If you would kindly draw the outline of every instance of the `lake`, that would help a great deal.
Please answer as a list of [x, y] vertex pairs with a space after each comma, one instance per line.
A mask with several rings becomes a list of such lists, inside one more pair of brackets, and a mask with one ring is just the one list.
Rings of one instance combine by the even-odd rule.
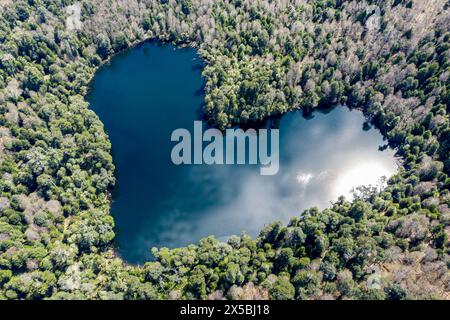
[[116, 222], [116, 243], [120, 256], [130, 263], [142, 263], [151, 258], [150, 247], [178, 247], [193, 243], [210, 234], [224, 241], [231, 235], [245, 232], [254, 237], [265, 224], [275, 221], [288, 222], [290, 218], [313, 206], [324, 209], [341, 194], [351, 199], [351, 189], [357, 185], [377, 184], [380, 177], [393, 175], [397, 168], [393, 149], [379, 151], [379, 147], [385, 144], [379, 130], [365, 128], [363, 113], [341, 106], [315, 113], [306, 120], [298, 111], [283, 115], [279, 123], [280, 135], [280, 168], [277, 175], [261, 177], [258, 165], [173, 165], [170, 152], [175, 144], [170, 138], [173, 130], [179, 128], [193, 129], [193, 121], [198, 120], [203, 99], [201, 74], [202, 62], [195, 50], [190, 48], [176, 49], [172, 46], [146, 43], [116, 56], [97, 72], [91, 84], [88, 100], [104, 124], [111, 141], [117, 180], [111, 210]]

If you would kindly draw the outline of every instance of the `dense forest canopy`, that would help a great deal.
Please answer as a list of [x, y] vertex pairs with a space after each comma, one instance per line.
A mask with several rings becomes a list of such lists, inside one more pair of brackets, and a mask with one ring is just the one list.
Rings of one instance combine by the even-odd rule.
[[[0, 299], [219, 299], [223, 298], [320, 299], [382, 299], [449, 298], [450, 170], [449, 80], [450, 30], [449, 1], [393, 0], [389, 1], [283, 0], [0, 0]], [[219, 128], [257, 121], [295, 109], [308, 113], [317, 108], [339, 103], [363, 110], [368, 120], [379, 129], [402, 159], [402, 168], [381, 192], [361, 188], [353, 201], [342, 198], [322, 212], [314, 208], [298, 214], [286, 225], [276, 222], [264, 228], [255, 240], [245, 235], [231, 237], [226, 244], [210, 237], [194, 245], [178, 249], [152, 249], [157, 260], [141, 266], [129, 266], [115, 255], [112, 245], [114, 221], [109, 213], [110, 193], [115, 182], [110, 143], [101, 123], [85, 101], [88, 84], [96, 69], [116, 53], [147, 39], [197, 47], [206, 64], [202, 74], [205, 81], [205, 117]]]

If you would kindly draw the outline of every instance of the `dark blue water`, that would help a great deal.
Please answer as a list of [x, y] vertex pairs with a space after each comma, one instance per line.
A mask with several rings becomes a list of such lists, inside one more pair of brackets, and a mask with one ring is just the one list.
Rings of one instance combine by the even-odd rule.
[[201, 71], [202, 63], [194, 49], [180, 49], [148, 43], [116, 56], [110, 63], [99, 70], [92, 83], [89, 98], [92, 108], [103, 121], [112, 143], [118, 183], [111, 210], [117, 225], [117, 243], [121, 256], [130, 263], [141, 263], [151, 258], [150, 247], [178, 247], [197, 242], [200, 238], [210, 235], [223, 239], [245, 231], [254, 237], [265, 224], [278, 220], [285, 222], [291, 217], [312, 206], [324, 208], [341, 194], [351, 197], [350, 190], [353, 186], [376, 183], [382, 175], [390, 176], [396, 169], [393, 150], [378, 151], [378, 147], [384, 143], [381, 134], [374, 129], [363, 130], [364, 117], [360, 112], [337, 107], [326, 113], [316, 112], [309, 121], [297, 113], [289, 113], [280, 120], [280, 170], [276, 176], [261, 176], [259, 166], [209, 166], [205, 165], [177, 166], [172, 164], [170, 156], [174, 143], [169, 139], [173, 130], [179, 128], [192, 129], [203, 101]]

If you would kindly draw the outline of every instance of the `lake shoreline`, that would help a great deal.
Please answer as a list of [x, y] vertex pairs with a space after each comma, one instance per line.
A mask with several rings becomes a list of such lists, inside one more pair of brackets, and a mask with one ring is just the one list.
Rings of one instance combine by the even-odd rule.
[[[175, 144], [169, 140], [174, 128], [191, 128], [199, 115], [198, 111], [203, 105], [204, 97], [198, 94], [198, 88], [204, 86], [200, 68], [195, 68], [193, 57], [198, 57], [196, 50], [176, 50], [173, 45], [162, 45], [152, 42], [146, 42], [117, 56], [97, 72], [91, 84], [89, 97], [91, 108], [101, 119], [112, 145], [112, 151], [115, 168], [116, 186], [111, 192], [110, 211], [116, 221], [114, 248], [118, 256], [132, 264], [142, 264], [151, 259], [150, 248], [180, 248], [190, 244], [197, 245], [199, 240], [209, 235], [222, 238], [245, 231], [252, 237], [256, 237], [264, 226], [278, 220], [286, 223], [292, 217], [300, 215], [303, 210], [313, 206], [326, 207], [335, 196], [336, 191], [332, 187], [333, 183], [339, 183], [345, 187], [349, 183], [337, 179], [348, 171], [349, 180], [359, 179], [348, 168], [360, 154], [372, 154], [374, 161], [382, 161], [381, 166], [373, 164], [371, 168], [380, 173], [391, 161], [382, 157], [377, 149], [381, 135], [375, 130], [368, 132], [361, 130], [365, 120], [361, 111], [338, 105], [318, 109], [306, 116], [299, 110], [290, 111], [280, 116], [274, 116], [254, 126], [280, 128], [281, 140], [280, 161], [284, 162], [276, 176], [261, 176], [257, 166], [186, 165], [177, 166], [170, 162], [171, 151]], [[331, 158], [331, 164], [319, 160]], [[261, 199], [255, 204], [254, 197]], [[177, 96], [171, 93], [177, 89]]]

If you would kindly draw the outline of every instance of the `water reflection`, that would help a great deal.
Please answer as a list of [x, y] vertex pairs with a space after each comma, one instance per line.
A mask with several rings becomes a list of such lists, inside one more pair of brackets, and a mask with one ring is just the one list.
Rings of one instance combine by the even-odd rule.
[[203, 98], [196, 93], [202, 85], [199, 68], [192, 68], [197, 64], [195, 50], [172, 50], [170, 46], [160, 47], [148, 44], [114, 58], [110, 67], [104, 68], [95, 76], [90, 97], [91, 105], [103, 121], [112, 141], [119, 188], [112, 206], [112, 212], [116, 220], [120, 253], [130, 263], [142, 262], [150, 257], [149, 247], [158, 246], [178, 247], [197, 242], [200, 238], [210, 235], [223, 239], [232, 234], [239, 234], [244, 231], [253, 236], [267, 223], [279, 220], [286, 222], [293, 216], [312, 206], [324, 208], [341, 194], [349, 197], [351, 188], [360, 184], [374, 184], [381, 175], [390, 176], [396, 169], [394, 153], [390, 148], [382, 152], [377, 149], [384, 142], [379, 132], [373, 129], [363, 130], [364, 118], [360, 112], [338, 106], [327, 114], [316, 112], [308, 121], [298, 113], [287, 114], [280, 120], [280, 170], [276, 176], [260, 176], [259, 165], [213, 166], [202, 165], [188, 166], [174, 166], [169, 159], [173, 144], [170, 140], [170, 133], [177, 128], [191, 128]]
[[178, 172], [175, 179], [176, 184], [165, 199], [161, 199], [160, 214], [144, 220], [134, 238], [133, 250], [142, 250], [143, 255], [148, 247], [155, 246], [175, 247], [194, 243], [204, 236], [213, 235], [221, 239], [225, 239], [232, 234], [246, 232], [254, 237], [266, 223], [278, 220], [286, 222], [293, 216], [312, 206], [324, 208], [341, 195], [351, 198], [351, 190], [358, 185], [377, 184], [381, 176], [391, 176], [396, 170], [393, 150], [378, 151], [378, 146], [384, 142], [376, 130], [362, 131], [364, 119], [359, 111], [351, 111], [344, 107], [338, 107], [327, 115], [318, 113], [310, 120], [303, 119], [298, 113], [285, 115], [280, 123], [280, 172], [274, 176], [260, 176], [258, 166], [191, 166], [172, 168]]
[[370, 159], [368, 163], [364, 163], [358, 164], [353, 167], [346, 168], [341, 171], [334, 183], [333, 190], [333, 199], [340, 195], [342, 195], [349, 199], [353, 198], [352, 195], [352, 189], [358, 186], [365, 185], [373, 185], [375, 186], [381, 183], [380, 177], [384, 177], [392, 175], [392, 171], [388, 165], [377, 162], [373, 162], [372, 163]]

